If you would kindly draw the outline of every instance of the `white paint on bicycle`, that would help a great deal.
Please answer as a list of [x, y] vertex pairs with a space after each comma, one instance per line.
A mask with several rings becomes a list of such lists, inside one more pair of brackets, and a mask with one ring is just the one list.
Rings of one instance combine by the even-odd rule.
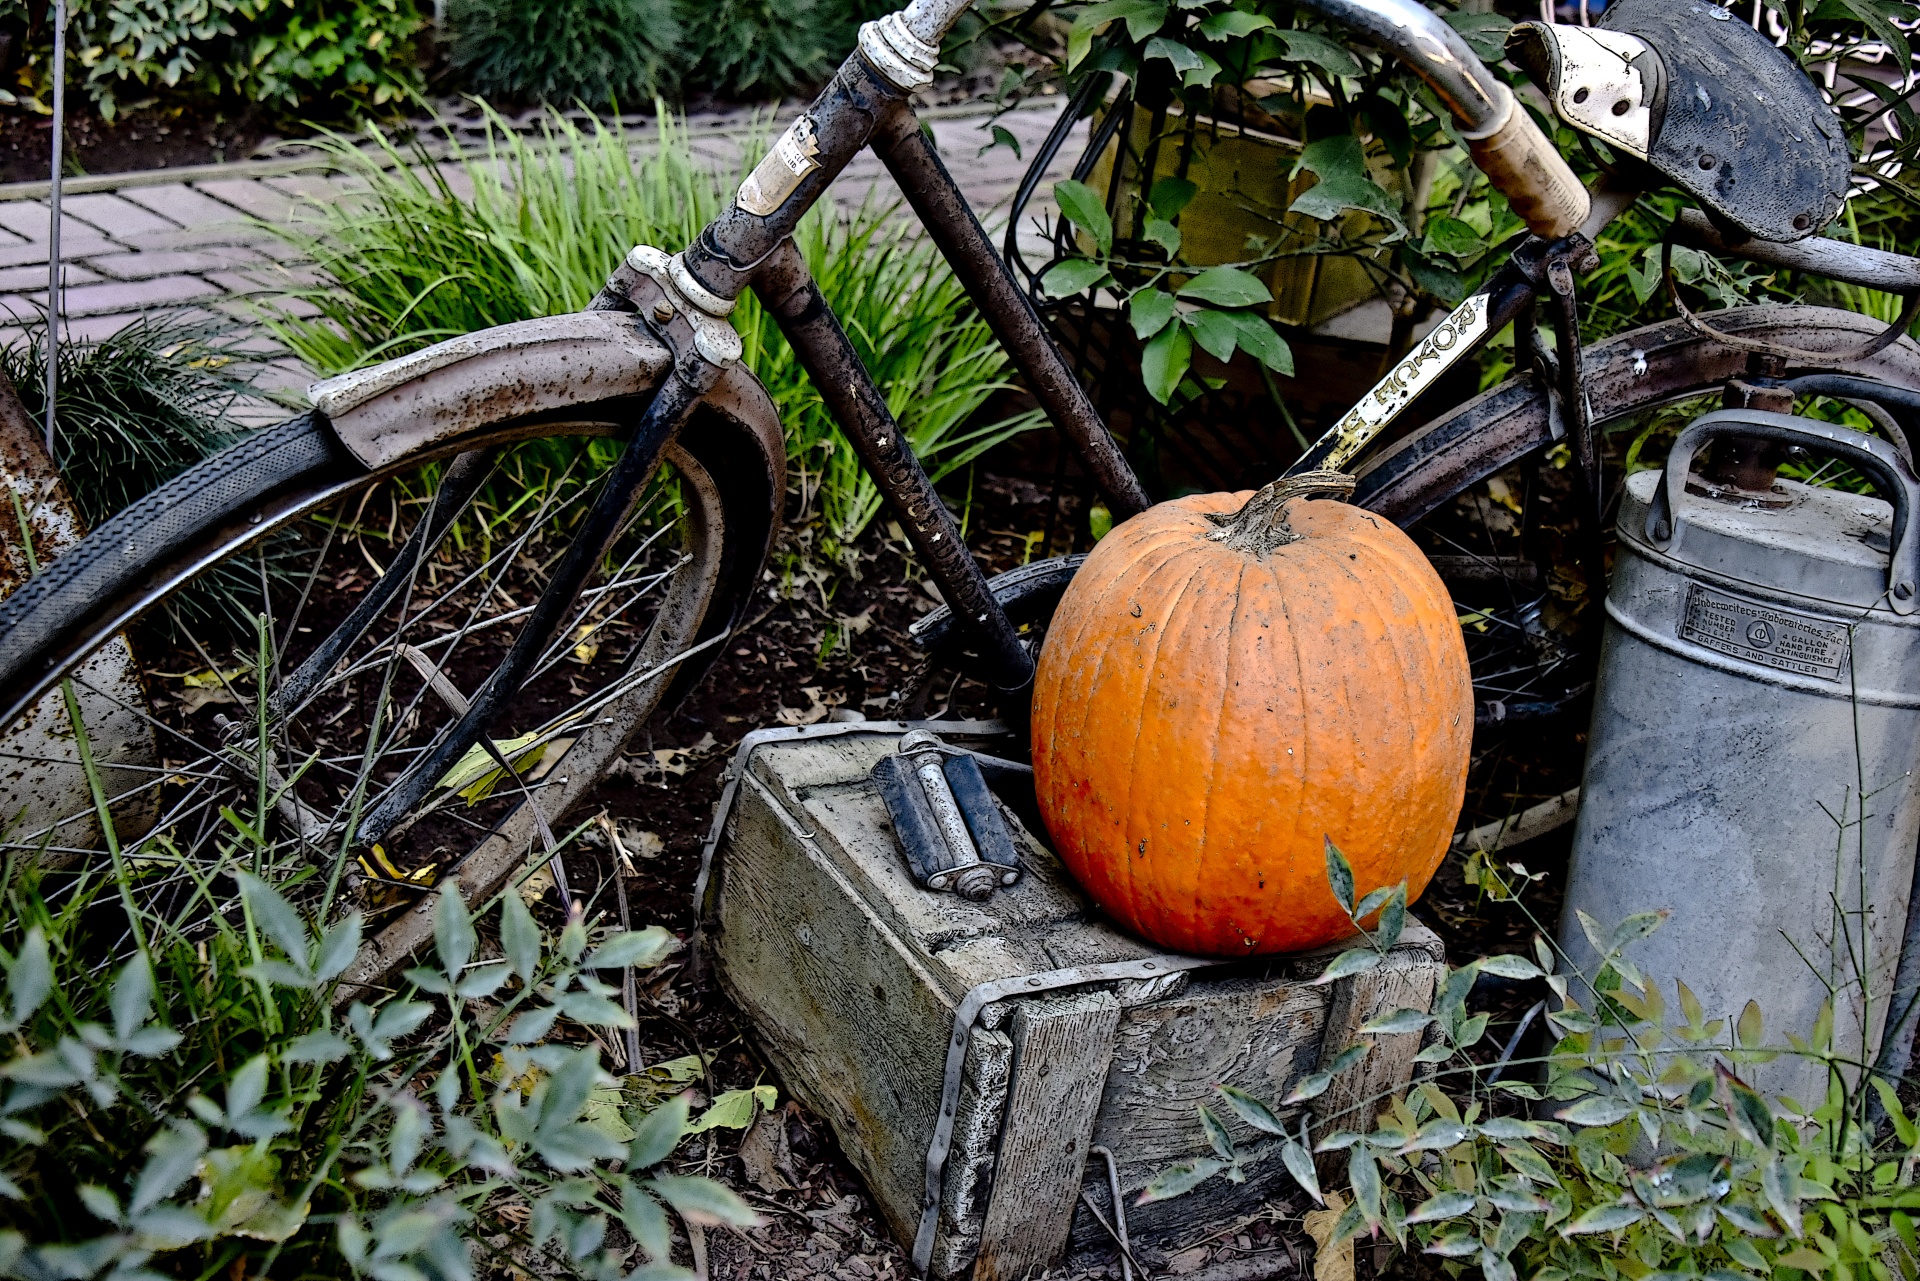
[[738, 188], [735, 203], [742, 210], [760, 217], [770, 216], [784, 203], [807, 174], [820, 167], [815, 157], [820, 151], [812, 120], [803, 115], [792, 123]]
[[1413, 401], [1486, 337], [1489, 328], [1490, 296], [1483, 292], [1469, 296], [1386, 374], [1332, 429], [1335, 444], [1320, 466], [1341, 470]]

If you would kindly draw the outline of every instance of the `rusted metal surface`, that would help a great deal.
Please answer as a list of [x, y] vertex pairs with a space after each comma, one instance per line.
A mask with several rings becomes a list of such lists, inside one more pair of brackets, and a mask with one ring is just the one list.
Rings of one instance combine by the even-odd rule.
[[979, 645], [994, 682], [1005, 689], [1022, 689], [1032, 680], [1033, 660], [961, 538], [958, 527], [939, 497], [790, 239], [770, 253], [754, 280], [755, 291], [776, 319], [847, 438], [905, 528], [920, 559]]
[[[0, 826], [13, 839], [41, 845], [48, 863], [61, 863], [64, 850], [98, 848], [100, 833], [91, 787], [81, 764], [80, 743], [64, 693], [58, 690], [44, 694], [0, 733]], [[28, 416], [11, 385], [0, 379], [0, 487], [6, 493], [0, 513], [0, 600], [8, 596], [31, 575], [33, 567], [49, 563], [84, 537], [84, 524], [45, 450], [37, 425]], [[115, 636], [72, 674], [72, 689], [106, 799], [133, 790], [157, 758], [132, 651], [124, 637]], [[109, 807], [115, 828], [127, 839], [147, 831], [156, 817], [150, 796], [140, 804]]]
[[314, 407], [326, 415], [344, 446], [368, 468], [384, 467], [503, 421], [652, 390], [670, 365], [670, 351], [633, 317], [613, 311], [589, 311], [514, 323], [451, 339], [378, 366], [315, 383], [308, 389]]
[[1869, 288], [1905, 295], [1920, 291], [1920, 259], [1823, 237], [1786, 243], [1753, 239], [1730, 243], [1700, 210], [1682, 210], [1674, 227], [1675, 238], [1681, 244], [1766, 265], [1800, 271]]
[[[1547, 396], [1528, 378], [1519, 378], [1493, 388], [1390, 446], [1361, 467], [1354, 501], [1408, 527], [1470, 485], [1486, 478], [1551, 441]], [[1597, 421], [1605, 421], [1711, 390], [1746, 371], [1748, 353], [1716, 343], [1677, 321], [1630, 331], [1589, 347], [1584, 354], [1586, 387]], [[1734, 309], [1714, 315], [1717, 327], [1748, 338], [1790, 340], [1808, 348], [1846, 355], [1882, 328], [1878, 321], [1855, 313], [1823, 308], [1769, 305]], [[1905, 339], [1868, 358], [1836, 359], [1830, 369], [1920, 390], [1920, 345]]]
[[1150, 500], [1108, 429], [989, 239], [906, 102], [895, 102], [884, 112], [872, 144], [1024, 379], [1026, 387], [1075, 446], [1118, 521], [1145, 510]]

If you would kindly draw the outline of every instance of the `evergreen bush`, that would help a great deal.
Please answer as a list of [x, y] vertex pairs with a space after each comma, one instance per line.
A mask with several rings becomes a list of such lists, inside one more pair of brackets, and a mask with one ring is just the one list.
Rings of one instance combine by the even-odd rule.
[[669, 86], [682, 29], [671, 0], [454, 0], [448, 11], [451, 62], [464, 73], [469, 87], [483, 95], [511, 99], [566, 103], [578, 100], [594, 105], [645, 100]]

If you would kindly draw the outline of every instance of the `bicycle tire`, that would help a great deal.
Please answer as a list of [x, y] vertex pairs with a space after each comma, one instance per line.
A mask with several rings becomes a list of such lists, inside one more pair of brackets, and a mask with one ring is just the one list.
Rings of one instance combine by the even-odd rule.
[[[1546, 393], [1530, 375], [1521, 375], [1495, 386], [1374, 453], [1358, 467], [1354, 502], [1406, 526], [1414, 525], [1457, 495], [1552, 442]], [[1704, 335], [1678, 320], [1633, 329], [1584, 348], [1582, 357], [1597, 424], [1696, 397], [1745, 372], [1748, 354]], [[1906, 337], [1867, 359], [1845, 357], [1884, 327], [1877, 320], [1852, 312], [1802, 305], [1758, 305], [1715, 313], [1716, 328], [1749, 339], [1785, 340], [1842, 357], [1824, 368], [1920, 391], [1920, 345]]]
[[[371, 472], [343, 448], [322, 416], [311, 412], [254, 434], [190, 469], [107, 521], [0, 603], [0, 690], [6, 690], [0, 736], [35, 710], [64, 675], [77, 674], [90, 655], [207, 568], [251, 556], [270, 534], [331, 509], [344, 495], [367, 494], [455, 451], [479, 456], [564, 437], [616, 437], [644, 407], [644, 398], [625, 397], [481, 429], [444, 448]], [[648, 580], [658, 612], [632, 647], [608, 705], [594, 708], [560, 752], [554, 820], [596, 783], [636, 725], [682, 698], [716, 656], [713, 641], [737, 625], [760, 578], [784, 495], [784, 459], [762, 423], [757, 429], [728, 408], [701, 407], [666, 455], [676, 480], [663, 510], [677, 534], [663, 543], [666, 568]], [[538, 809], [522, 800], [445, 868], [469, 898], [490, 895], [517, 869], [545, 820], [546, 791]], [[359, 983], [377, 983], [415, 947], [413, 912], [405, 912], [364, 948], [354, 976]], [[662, 675], [622, 688], [628, 674], [656, 668]]]

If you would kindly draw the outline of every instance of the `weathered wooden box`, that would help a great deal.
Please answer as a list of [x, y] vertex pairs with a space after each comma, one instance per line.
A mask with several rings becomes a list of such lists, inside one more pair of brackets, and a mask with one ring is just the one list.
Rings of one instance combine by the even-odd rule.
[[[1275, 1147], [1219, 1106], [1215, 1084], [1231, 1084], [1277, 1104], [1293, 1084], [1350, 1044], [1365, 1020], [1403, 1006], [1429, 1007], [1442, 966], [1440, 941], [1414, 921], [1386, 965], [1357, 978], [1317, 987], [1310, 982], [1337, 950], [1181, 971], [1191, 960], [1162, 953], [1108, 925], [1028, 828], [1014, 821], [1028, 875], [982, 904], [922, 890], [910, 880], [867, 772], [895, 743], [902, 727], [820, 726], [831, 734], [759, 745], [749, 751], [713, 863], [708, 929], [718, 974], [790, 1090], [829, 1122], [896, 1236], [911, 1249], [927, 1199], [929, 1162], [959, 1010], [979, 1009], [965, 1044], [948, 1155], [940, 1174], [929, 1273], [936, 1278], [1016, 1279], [1065, 1262], [1112, 1261], [1114, 1244], [1080, 1198], [1081, 1189], [1110, 1218], [1105, 1165], [1088, 1154], [1102, 1146], [1116, 1157], [1135, 1256], [1149, 1265], [1292, 1188]], [[1211, 1152], [1195, 1109], [1212, 1103], [1249, 1159], [1242, 1185], [1216, 1178], [1183, 1198], [1135, 1208], [1134, 1195], [1168, 1165]], [[1408, 1082], [1420, 1037], [1377, 1037], [1374, 1051], [1313, 1104], [1323, 1117]], [[1127, 961], [1135, 978], [1058, 986], [1062, 970]], [[1344, 1127], [1367, 1129], [1370, 1113], [1341, 1118]], [[967, 994], [991, 982], [986, 1005]], [[949, 738], [991, 752], [994, 744]]]

